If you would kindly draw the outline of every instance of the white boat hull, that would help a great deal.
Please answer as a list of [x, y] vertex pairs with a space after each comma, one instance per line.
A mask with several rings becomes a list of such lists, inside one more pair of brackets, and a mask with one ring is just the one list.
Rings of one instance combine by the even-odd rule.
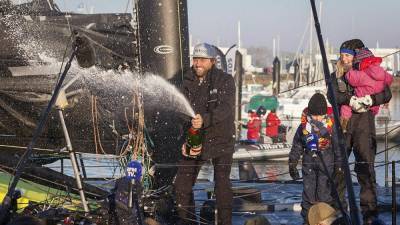
[[[398, 122], [394, 122], [388, 123], [387, 128], [388, 136], [388, 140], [394, 141], [395, 140], [400, 140], [400, 121], [396, 121]], [[376, 124], [376, 133], [377, 139], [381, 140], [385, 139], [385, 135], [386, 129], [384, 124], [380, 125]]]
[[291, 144], [285, 143], [277, 143], [273, 144], [269, 143], [267, 144], [263, 144], [245, 145], [239, 144], [235, 146], [235, 151], [233, 155], [233, 160], [237, 161], [240, 160], [287, 160], [291, 148]]

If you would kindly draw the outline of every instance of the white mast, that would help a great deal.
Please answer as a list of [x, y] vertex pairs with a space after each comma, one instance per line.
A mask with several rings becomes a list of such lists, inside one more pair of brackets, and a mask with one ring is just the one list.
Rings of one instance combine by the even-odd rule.
[[309, 81], [312, 82], [314, 81], [310, 79], [314, 78], [312, 77], [313, 63], [312, 59], [313, 55], [312, 56], [313, 42], [313, 25], [312, 27], [313, 21], [313, 14], [311, 10], [310, 23], [310, 35], [309, 52], [310, 56], [309, 61]]
[[397, 72], [399, 72], [400, 70], [400, 53], [397, 53]]
[[189, 34], [189, 50], [191, 51], [193, 44], [193, 35], [191, 34]]
[[276, 54], [279, 59], [280, 57], [280, 37], [278, 34], [277, 39], [277, 50]]
[[322, 19], [322, 5], [323, 1], [321, 0], [319, 6], [319, 22], [321, 25]]
[[238, 38], [238, 48], [240, 51], [241, 45], [241, 34], [240, 21], [238, 21], [238, 31], [237, 29], [238, 34], [237, 32]]
[[274, 60], [276, 56], [276, 47], [275, 38], [273, 38], [273, 56]]

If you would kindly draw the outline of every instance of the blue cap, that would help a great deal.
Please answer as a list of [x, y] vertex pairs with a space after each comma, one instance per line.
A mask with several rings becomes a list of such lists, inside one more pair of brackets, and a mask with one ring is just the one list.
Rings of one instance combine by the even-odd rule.
[[211, 59], [216, 58], [216, 51], [215, 47], [209, 44], [205, 43], [200, 43], [202, 44], [197, 44], [194, 48], [192, 57], [195, 58], [207, 58]]

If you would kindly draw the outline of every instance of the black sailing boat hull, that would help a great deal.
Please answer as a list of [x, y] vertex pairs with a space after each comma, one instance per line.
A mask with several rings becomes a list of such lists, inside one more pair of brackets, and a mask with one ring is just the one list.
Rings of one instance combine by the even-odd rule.
[[[143, 38], [139, 41], [130, 24], [132, 18], [130, 14], [106, 14], [88, 15], [68, 14], [48, 9], [40, 11], [32, 11], [32, 6], [28, 5], [11, 10], [0, 5], [0, 43], [0, 149], [8, 152], [0, 158], [4, 163], [11, 161], [13, 153], [21, 151], [28, 144], [40, 114], [47, 102], [43, 99], [49, 98], [57, 78], [55, 73], [44, 73], [43, 67], [49, 64], [42, 59], [42, 52], [59, 62], [63, 61], [64, 55], [70, 55], [72, 32], [88, 39], [94, 50], [94, 63], [99, 67], [107, 69], [128, 68], [141, 68], [141, 72], [152, 72], [160, 75], [178, 85], [182, 82], [184, 69], [189, 67], [189, 53], [186, 0], [181, 0], [176, 2], [165, 1], [168, 8], [158, 7], [161, 11], [151, 24], [146, 24], [149, 18], [144, 15], [154, 13], [154, 5], [158, 1], [139, 1], [142, 38], [148, 35], [161, 38]], [[122, 144], [121, 136], [128, 133], [127, 125], [132, 122], [128, 120], [134, 115], [125, 115], [126, 110], [132, 107], [131, 102], [120, 97], [134, 94], [122, 91], [111, 93], [105, 89], [89, 87], [83, 81], [78, 81], [66, 90], [74, 94], [68, 97], [71, 106], [63, 111], [74, 150], [79, 152], [119, 154]], [[153, 158], [158, 163], [175, 163], [179, 158], [179, 152], [180, 118], [174, 118], [168, 111], [150, 109], [146, 111], [149, 132], [153, 139], [154, 147]], [[58, 150], [64, 147], [65, 143], [56, 109], [54, 109], [38, 142], [34, 147], [38, 149]], [[157, 172], [156, 186], [170, 184], [175, 173], [174, 167], [168, 176]], [[179, 9], [179, 14], [173, 14], [174, 23], [163, 27], [167, 17], [171, 17], [169, 12]], [[142, 54], [141, 58], [136, 52], [135, 43], [140, 43]], [[25, 46], [30, 40], [36, 44], [32, 49]], [[45, 168], [39, 168], [42, 177], [48, 173]], [[147, 26], [155, 28], [150, 35], [147, 31]], [[72, 79], [75, 74], [68, 74], [68, 79]], [[34, 70], [38, 70], [37, 74], [28, 73]], [[165, 123], [153, 123], [165, 119]], [[57, 180], [65, 180], [61, 174]], [[29, 70], [21, 72], [20, 67]]]

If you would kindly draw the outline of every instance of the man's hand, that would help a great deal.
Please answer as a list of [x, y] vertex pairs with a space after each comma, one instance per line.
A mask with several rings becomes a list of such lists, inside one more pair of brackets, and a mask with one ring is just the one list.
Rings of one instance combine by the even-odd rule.
[[186, 157], [190, 157], [189, 156], [186, 152], [186, 144], [185, 142], [182, 146], [181, 151], [182, 149], [182, 155]]
[[352, 109], [355, 112], [360, 113], [367, 112], [368, 110], [368, 109], [365, 105], [361, 99], [362, 98], [357, 98], [356, 96], [352, 96], [350, 100], [350, 104], [349, 105]]
[[294, 163], [289, 163], [289, 173], [291, 177], [293, 180], [297, 180], [300, 179], [300, 176], [298, 171], [296, 167], [298, 165]]
[[200, 114], [196, 114], [194, 118], [191, 120], [192, 126], [195, 129], [200, 129], [202, 127], [203, 123], [203, 119]]

